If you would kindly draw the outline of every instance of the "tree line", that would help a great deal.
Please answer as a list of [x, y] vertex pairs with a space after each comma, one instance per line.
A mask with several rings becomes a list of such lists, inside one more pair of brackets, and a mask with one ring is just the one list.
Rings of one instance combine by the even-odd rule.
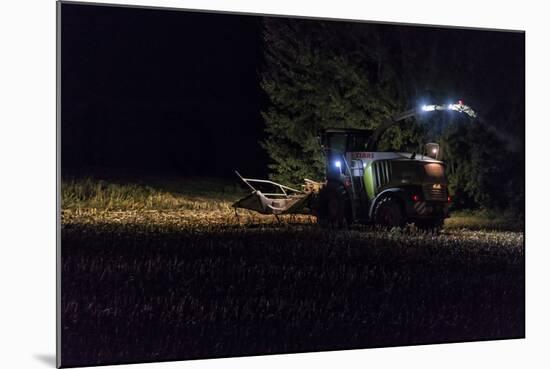
[[266, 138], [262, 144], [271, 158], [270, 171], [273, 179], [292, 184], [301, 183], [303, 178], [323, 178], [324, 161], [317, 139], [318, 131], [323, 128], [336, 127], [373, 129], [397, 112], [413, 108], [421, 104], [454, 102], [461, 99], [476, 110], [479, 118], [471, 121], [456, 114], [432, 114], [406, 121], [390, 129], [383, 137], [382, 148], [402, 150], [418, 147], [427, 140], [434, 140], [440, 143], [446, 164], [450, 190], [456, 199], [453, 206], [461, 208], [511, 209], [523, 214], [524, 200], [524, 36], [520, 33], [331, 21], [275, 18], [265, 18], [262, 23], [264, 59], [260, 75], [262, 87], [269, 100], [268, 106], [262, 113], [265, 122]]

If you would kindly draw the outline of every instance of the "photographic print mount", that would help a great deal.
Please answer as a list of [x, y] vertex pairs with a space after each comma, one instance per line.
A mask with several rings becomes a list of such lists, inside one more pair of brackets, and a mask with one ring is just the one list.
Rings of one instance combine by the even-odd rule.
[[[524, 337], [524, 33], [359, 21], [63, 2], [58, 4], [59, 59], [60, 213], [58, 337], [60, 365], [66, 367], [485, 340]], [[238, 183], [235, 168], [245, 175]]]

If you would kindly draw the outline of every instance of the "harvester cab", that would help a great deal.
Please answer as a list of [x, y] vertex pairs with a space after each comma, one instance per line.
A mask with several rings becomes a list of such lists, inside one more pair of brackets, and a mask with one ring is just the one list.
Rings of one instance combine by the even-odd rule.
[[425, 151], [431, 155], [411, 153], [373, 151], [369, 146], [369, 139], [373, 135], [372, 131], [337, 129], [327, 129], [321, 133], [321, 140], [326, 157], [326, 184], [319, 193], [317, 215], [321, 224], [331, 224], [340, 226], [347, 222], [374, 223], [384, 226], [401, 226], [412, 221], [420, 227], [436, 228], [441, 226], [443, 221], [448, 215], [449, 199], [444, 163], [437, 160], [439, 149], [437, 144], [428, 144]]

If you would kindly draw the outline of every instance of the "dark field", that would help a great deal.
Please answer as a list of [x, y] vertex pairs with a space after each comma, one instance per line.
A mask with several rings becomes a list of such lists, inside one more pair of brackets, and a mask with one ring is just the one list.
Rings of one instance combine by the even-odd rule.
[[173, 206], [135, 205], [92, 208], [84, 197], [64, 195], [62, 227], [62, 361], [65, 366], [123, 363], [404, 345], [524, 337], [524, 259], [523, 232], [464, 229], [455, 218], [439, 236], [410, 229], [382, 232], [367, 228], [338, 231], [321, 231], [306, 217], [289, 218], [279, 224], [271, 218], [245, 214], [236, 220], [228, 206], [230, 194], [209, 204], [207, 194], [196, 195], [196, 202], [186, 206], [175, 190]]

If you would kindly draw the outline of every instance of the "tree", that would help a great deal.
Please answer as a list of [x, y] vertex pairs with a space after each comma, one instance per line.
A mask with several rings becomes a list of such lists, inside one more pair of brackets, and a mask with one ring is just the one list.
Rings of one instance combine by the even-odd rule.
[[396, 111], [397, 104], [395, 85], [392, 80], [395, 76], [385, 62], [387, 51], [381, 39], [382, 34], [375, 25], [294, 19], [269, 18], [264, 21], [264, 36], [266, 65], [262, 72], [261, 84], [270, 100], [270, 107], [262, 113], [266, 124], [267, 139], [263, 143], [273, 162], [270, 166], [273, 179], [289, 183], [301, 183], [304, 178], [322, 178], [324, 167], [323, 159], [317, 138], [319, 129], [333, 127], [362, 128], [374, 128]]
[[267, 136], [263, 144], [271, 159], [272, 178], [285, 183], [298, 184], [304, 178], [323, 179], [324, 160], [316, 137], [320, 129], [334, 127], [374, 129], [393, 114], [426, 103], [447, 103], [462, 98], [477, 111], [480, 117], [479, 121], [465, 123], [451, 114], [434, 114], [420, 119], [410, 120], [388, 130], [382, 139], [379, 149], [417, 151], [422, 142], [434, 141], [442, 143], [450, 186], [456, 201], [453, 206], [475, 208], [512, 208], [522, 214], [524, 201], [524, 122], [523, 61], [521, 53], [507, 55], [509, 49], [520, 50], [524, 42], [523, 35], [421, 27], [381, 25], [347, 22], [273, 18], [266, 18], [263, 24], [265, 65], [261, 72], [261, 85], [270, 101], [269, 107], [263, 113]]

